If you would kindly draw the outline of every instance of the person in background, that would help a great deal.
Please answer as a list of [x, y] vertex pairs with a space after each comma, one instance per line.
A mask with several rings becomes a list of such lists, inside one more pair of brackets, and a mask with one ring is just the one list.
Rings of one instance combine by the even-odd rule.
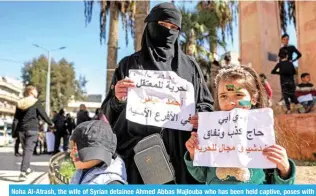
[[95, 114], [93, 118], [91, 119], [96, 120], [100, 119], [99, 118], [100, 113], [102, 113], [102, 110], [99, 108], [97, 108], [95, 112]]
[[84, 122], [77, 126], [70, 138], [71, 150], [70, 155], [77, 170], [71, 179], [70, 184], [118, 184], [127, 184], [127, 175], [124, 161], [116, 154], [117, 143], [117, 139], [109, 124], [101, 120], [93, 120], [88, 122]]
[[[293, 62], [292, 63], [298, 60], [302, 55], [296, 47], [292, 45], [289, 45], [289, 35], [287, 34], [283, 34], [281, 38], [282, 46], [279, 52], [283, 49], [285, 49], [288, 53], [288, 58], [289, 62]], [[278, 103], [280, 105], [282, 105], [286, 104], [283, 95]], [[296, 56], [293, 60], [293, 55], [295, 52]]]
[[[212, 167], [206, 167], [194, 166], [193, 162], [196, 150], [199, 146], [198, 136], [197, 132], [192, 131], [190, 139], [186, 143], [187, 151], [184, 158], [187, 168], [191, 175], [199, 182], [207, 184], [294, 184], [296, 173], [296, 167], [294, 162], [288, 158], [286, 150], [281, 146], [277, 145], [273, 145], [266, 148], [262, 152], [266, 159], [274, 163], [277, 168], [273, 169], [271, 173], [266, 172], [264, 169], [258, 168], [234, 168]], [[248, 110], [267, 107], [267, 101], [263, 87], [260, 82], [259, 77], [253, 69], [247, 66], [238, 66], [234, 67], [230, 66], [221, 70], [215, 79], [217, 90], [216, 95], [218, 100], [216, 106], [218, 111], [230, 111], [236, 108], [240, 108]], [[190, 123], [192, 123], [194, 127], [198, 127], [198, 116], [191, 117]], [[233, 85], [233, 89], [229, 88]]]
[[[298, 102], [296, 97], [295, 96], [295, 84], [294, 77], [296, 73], [293, 63], [291, 63], [288, 59], [288, 53], [286, 49], [282, 49], [279, 53], [280, 62], [278, 63], [277, 64], [271, 72], [271, 74], [276, 74], [280, 75], [280, 81], [282, 92], [283, 97], [286, 104], [287, 112], [285, 113], [290, 114], [291, 112], [291, 108], [290, 106], [291, 102], [296, 104], [297, 108], [298, 109], [300, 113], [305, 112], [303, 106]], [[291, 101], [290, 103], [289, 98]]]
[[225, 55], [224, 58], [224, 65], [222, 66], [227, 66], [231, 65], [231, 56], [229, 55]]
[[77, 114], [77, 126], [83, 122], [88, 121], [92, 120], [91, 119], [89, 116], [89, 114], [87, 110], [86, 111], [86, 106], [83, 104], [80, 105], [80, 110]]
[[[280, 48], [280, 51], [284, 49], [288, 52], [287, 60], [292, 63], [296, 61], [300, 58], [301, 58], [302, 55], [296, 47], [292, 45], [289, 45], [289, 35], [287, 34], [283, 34], [281, 38], [281, 41], [283, 45], [284, 46]], [[296, 56], [293, 60], [293, 55], [295, 52]]]
[[57, 111], [53, 111], [53, 114], [52, 112], [53, 115], [52, 114], [53, 117], [53, 118], [58, 114]]
[[[20, 140], [19, 139], [18, 135], [16, 135], [11, 137], [16, 138], [15, 141], [14, 149], [15, 155], [16, 156], [18, 157], [21, 156], [23, 155], [19, 153]], [[18, 133], [17, 131], [16, 133]]]
[[76, 126], [75, 125], [74, 119], [71, 117], [69, 113], [67, 113], [65, 123], [66, 131], [68, 136], [69, 136], [73, 133], [72, 132]]
[[62, 108], [57, 115], [56, 114], [53, 120], [54, 124], [55, 124], [56, 130], [54, 134], [55, 134], [55, 138], [54, 153], [55, 154], [61, 151], [59, 151], [59, 150], [61, 138], [63, 138], [63, 150], [66, 151], [68, 147], [68, 142], [67, 144], [68, 139], [67, 138], [67, 134], [65, 124], [66, 119], [64, 115], [65, 113], [65, 112]]
[[24, 93], [24, 98], [18, 101], [16, 111], [14, 117], [12, 129], [13, 135], [16, 135], [16, 133], [13, 133], [18, 131], [18, 135], [23, 149], [23, 156], [21, 166], [21, 172], [19, 178], [20, 181], [25, 181], [30, 173], [32, 173], [32, 169], [30, 167], [30, 162], [34, 149], [36, 140], [37, 140], [39, 128], [39, 122], [40, 118], [42, 119], [51, 126], [55, 125], [49, 118], [42, 106], [40, 101], [37, 99], [38, 93], [34, 86], [26, 86]]
[[101, 109], [102, 108], [97, 108], [95, 112], [95, 117], [94, 115], [93, 120], [102, 120], [107, 123], [109, 123], [107, 119], [103, 113]]
[[310, 112], [314, 106], [316, 101], [316, 90], [314, 86], [311, 82], [310, 74], [308, 73], [302, 73], [301, 76], [301, 83], [297, 85], [295, 94], [298, 99], [308, 96], [309, 97], [308, 100], [305, 100], [300, 103], [304, 106], [305, 110], [306, 113]]
[[[33, 155], [38, 155], [43, 153], [44, 141], [44, 132], [42, 128], [40, 127], [42, 127], [40, 124], [38, 136], [34, 150]], [[39, 152], [38, 154], [37, 147], [39, 147]], [[45, 149], [44, 150], [45, 152]]]
[[271, 87], [265, 75], [266, 74], [261, 73], [263, 74], [258, 75], [260, 76], [260, 80], [262, 84], [265, 89], [266, 93], [268, 97], [269, 105], [271, 108], [272, 104], [272, 98], [273, 92]]

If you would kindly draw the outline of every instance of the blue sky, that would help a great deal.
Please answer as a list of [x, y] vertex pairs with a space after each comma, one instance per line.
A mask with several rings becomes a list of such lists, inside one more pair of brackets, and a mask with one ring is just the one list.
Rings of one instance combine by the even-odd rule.
[[[55, 60], [59, 60], [63, 57], [74, 63], [77, 76], [84, 75], [88, 81], [87, 90], [89, 94], [102, 94], [104, 97], [107, 50], [106, 43], [100, 46], [99, 37], [99, 6], [95, 4], [91, 23], [86, 28], [84, 14], [84, 2], [32, 2], [0, 2], [0, 63], [1, 68], [0, 72], [0, 76], [8, 76], [20, 79], [22, 63], [40, 55], [46, 53], [42, 50], [31, 45], [35, 43], [50, 50], [64, 46], [68, 47], [61, 51], [52, 52], [52, 55]], [[125, 56], [134, 52], [133, 42], [131, 36], [129, 36], [130, 41], [127, 47], [125, 43], [125, 32], [120, 29], [119, 42], [118, 61]], [[239, 51], [238, 32], [237, 24], [234, 28], [234, 44], [228, 43], [228, 50]], [[295, 43], [295, 32], [290, 29], [291, 42]], [[11, 62], [1, 60], [2, 59], [7, 59], [21, 63]], [[188, 7], [192, 7], [192, 3], [184, 2]], [[160, 2], [151, 2], [151, 7], [155, 5]], [[177, 5], [183, 5], [183, 2], [177, 2]], [[223, 51], [219, 49], [219, 54]]]

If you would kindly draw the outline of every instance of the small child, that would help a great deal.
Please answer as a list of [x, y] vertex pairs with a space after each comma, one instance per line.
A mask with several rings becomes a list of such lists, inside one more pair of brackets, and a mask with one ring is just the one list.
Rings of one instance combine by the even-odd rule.
[[71, 179], [70, 184], [127, 184], [126, 180], [127, 178], [125, 165], [122, 159], [115, 153], [117, 144], [117, 139], [109, 124], [101, 120], [92, 120], [79, 124], [70, 137], [70, 141], [72, 148], [70, 155], [77, 170]]
[[305, 112], [307, 113], [311, 111], [316, 101], [316, 90], [314, 86], [311, 82], [310, 74], [308, 73], [302, 73], [301, 75], [301, 79], [302, 83], [298, 84], [296, 88], [296, 96], [300, 101], [300, 97], [308, 95], [310, 95], [310, 100], [306, 101], [302, 101], [301, 103], [304, 107], [305, 108]]
[[262, 84], [265, 89], [266, 93], [268, 97], [269, 105], [271, 108], [272, 104], [272, 96], [273, 92], [271, 87], [265, 75], [266, 74], [261, 73], [263, 74], [260, 74], [260, 79]]
[[300, 112], [303, 112], [304, 108], [297, 100], [295, 96], [295, 87], [296, 89], [294, 78], [296, 71], [293, 64], [288, 60], [288, 51], [285, 49], [280, 49], [279, 55], [280, 61], [274, 68], [271, 73], [272, 74], [279, 74], [280, 76], [280, 80], [283, 98], [285, 102], [287, 109], [286, 113], [289, 114], [291, 113], [291, 110], [289, 98], [290, 98], [291, 102], [297, 104], [297, 108], [298, 108]]
[[[286, 151], [282, 146], [274, 145], [267, 147], [262, 153], [271, 161], [277, 165], [277, 169], [274, 169], [270, 180], [269, 173], [262, 169], [242, 168], [228, 168], [205, 167], [193, 166], [194, 154], [199, 142], [198, 141], [197, 132], [192, 132], [190, 137], [186, 144], [187, 151], [184, 158], [186, 164], [189, 172], [198, 182], [209, 184], [266, 184], [267, 182], [275, 184], [293, 184], [295, 179], [295, 163], [288, 159]], [[259, 108], [263, 108], [267, 106], [267, 102], [264, 95], [264, 89], [257, 74], [252, 68], [245, 66], [239, 66], [235, 67], [229, 67], [221, 70], [215, 80], [217, 87], [217, 98], [216, 109], [220, 111], [229, 111], [235, 108], [252, 109]], [[198, 116], [196, 115], [191, 118], [190, 122], [194, 128], [198, 128]], [[228, 88], [228, 86], [233, 86], [234, 88]]]

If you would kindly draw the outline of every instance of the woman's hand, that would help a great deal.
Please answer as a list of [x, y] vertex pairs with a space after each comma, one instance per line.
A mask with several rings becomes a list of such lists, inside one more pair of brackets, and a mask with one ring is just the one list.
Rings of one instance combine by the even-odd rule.
[[286, 150], [281, 146], [277, 145], [273, 145], [269, 147], [268, 147], [263, 150], [263, 155], [267, 157], [267, 159], [271, 161], [276, 164], [279, 171], [280, 171], [280, 175], [282, 178], [286, 178], [289, 176], [290, 170], [290, 166]]
[[197, 129], [198, 127], [198, 115], [196, 114], [189, 119], [191, 124], [192, 124], [194, 129]]
[[190, 159], [193, 160], [194, 158], [195, 149], [198, 145], [198, 141], [197, 134], [196, 132], [191, 132], [191, 137], [189, 139], [185, 144], [186, 147], [190, 155]]
[[126, 79], [123, 79], [117, 82], [117, 84], [115, 86], [115, 96], [119, 101], [123, 101], [127, 96], [128, 88], [132, 87], [136, 87], [135, 86], [134, 82], [130, 79], [124, 78]]

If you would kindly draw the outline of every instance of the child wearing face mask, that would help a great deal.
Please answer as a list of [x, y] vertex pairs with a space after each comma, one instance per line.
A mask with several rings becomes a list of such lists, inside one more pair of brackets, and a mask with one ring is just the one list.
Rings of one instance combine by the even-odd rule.
[[[269, 160], [276, 164], [277, 168], [270, 173], [266, 172], [262, 169], [242, 168], [223, 168], [207, 167], [193, 166], [193, 163], [195, 150], [198, 146], [198, 138], [196, 132], [192, 132], [190, 137], [186, 144], [187, 151], [184, 158], [188, 170], [193, 177], [201, 183], [212, 184], [265, 184], [269, 183], [276, 184], [293, 184], [295, 179], [295, 163], [288, 158], [286, 151], [282, 146], [276, 145], [269, 146], [263, 150], [263, 155]], [[221, 70], [216, 77], [215, 81], [217, 88], [216, 98], [217, 106], [217, 110], [222, 111], [229, 111], [235, 108], [251, 109], [267, 107], [267, 102], [263, 87], [260, 81], [260, 78], [252, 68], [245, 66], [239, 66], [235, 67], [227, 67]], [[196, 114], [190, 121], [194, 128], [198, 128], [198, 117]], [[224, 174], [227, 178], [222, 178]]]
[[116, 149], [117, 141], [116, 137], [111, 128], [110, 125], [102, 120], [92, 120], [80, 124], [74, 131], [71, 136], [70, 141], [72, 148], [70, 155], [77, 170], [71, 179], [70, 184], [127, 184], [126, 179], [126, 172], [125, 165], [122, 159], [115, 153]]

